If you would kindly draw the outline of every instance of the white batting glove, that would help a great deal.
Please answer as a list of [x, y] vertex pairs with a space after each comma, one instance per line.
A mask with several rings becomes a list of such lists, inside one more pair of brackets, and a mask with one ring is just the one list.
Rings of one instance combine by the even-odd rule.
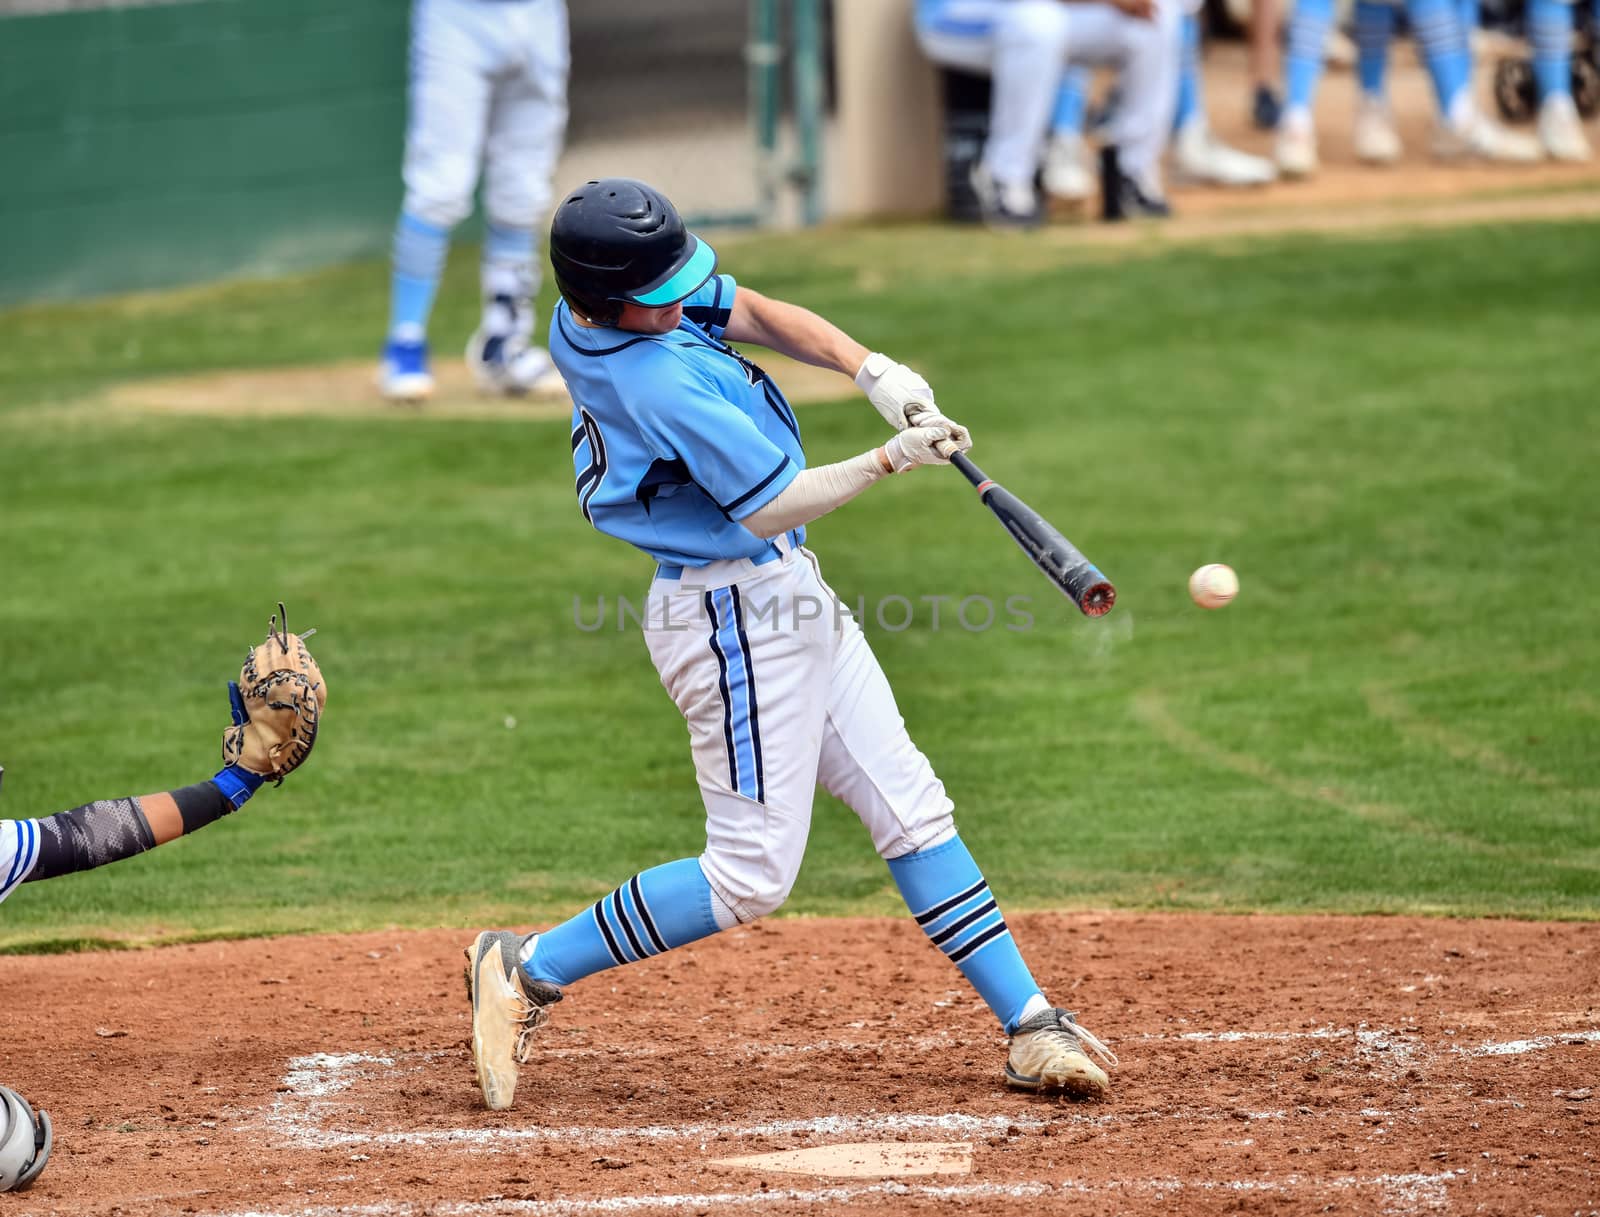
[[949, 429], [943, 426], [912, 426], [901, 432], [886, 443], [882, 450], [896, 473], [904, 472], [918, 465], [949, 464], [949, 456], [939, 450], [941, 445], [948, 445], [952, 439]]
[[904, 430], [908, 425], [907, 410], [913, 407], [937, 411], [932, 389], [921, 375], [905, 365], [893, 361], [883, 353], [871, 353], [864, 361], [853, 379], [884, 419], [897, 430]]
[[944, 427], [948, 432], [956, 451], [965, 452], [972, 448], [972, 439], [968, 429], [934, 408], [920, 408], [913, 406], [908, 411], [908, 425], [915, 427]]

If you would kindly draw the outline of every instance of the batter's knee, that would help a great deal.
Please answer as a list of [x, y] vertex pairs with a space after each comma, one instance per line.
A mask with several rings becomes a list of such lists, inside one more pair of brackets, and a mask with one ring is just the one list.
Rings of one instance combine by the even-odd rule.
[[747, 923], [774, 912], [786, 902], [798, 874], [798, 858], [791, 866], [785, 860], [731, 855], [712, 846], [700, 857], [700, 864], [714, 893], [733, 913], [739, 922]]

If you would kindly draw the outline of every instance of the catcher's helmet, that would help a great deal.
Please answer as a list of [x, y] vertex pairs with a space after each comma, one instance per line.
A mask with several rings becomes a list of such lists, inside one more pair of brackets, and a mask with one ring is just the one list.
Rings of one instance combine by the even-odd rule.
[[596, 324], [615, 325], [623, 303], [629, 302], [652, 308], [666, 307], [684, 300], [708, 281], [716, 269], [716, 256], [711, 246], [688, 231], [671, 201], [653, 187], [631, 178], [609, 178], [588, 182], [563, 198], [554, 211], [549, 246], [556, 284], [572, 309]]
[[53, 1132], [50, 1118], [43, 1111], [36, 1113], [20, 1094], [0, 1085], [0, 1193], [23, 1190], [29, 1186], [44, 1169], [52, 1146]]

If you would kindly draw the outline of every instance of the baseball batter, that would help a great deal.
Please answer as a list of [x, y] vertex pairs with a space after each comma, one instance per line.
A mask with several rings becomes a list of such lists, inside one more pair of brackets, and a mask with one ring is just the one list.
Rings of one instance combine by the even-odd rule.
[[[974, 986], [1012, 1038], [1004, 1076], [1014, 1087], [1097, 1099], [1109, 1092], [1107, 1075], [1084, 1051], [1113, 1055], [1041, 993], [952, 817], [952, 803], [927, 760], [910, 740], [887, 681], [854, 619], [831, 592], [805, 542], [805, 526], [884, 478], [945, 460], [937, 445], [970, 448], [968, 430], [939, 412], [924, 378], [804, 309], [763, 296], [718, 273], [712, 247], [687, 231], [670, 201], [651, 187], [627, 178], [587, 183], [558, 203], [550, 235], [551, 258], [563, 300], [550, 323], [550, 350], [574, 397], [571, 442], [579, 508], [595, 529], [641, 550], [656, 563], [643, 633], [661, 681], [686, 720], [708, 829], [704, 853], [645, 870], [555, 929], [532, 935], [486, 930], [467, 949], [475, 1069], [488, 1107], [509, 1107], [532, 1033], [567, 987], [597, 972], [654, 955], [774, 911], [786, 900], [800, 868], [818, 784], [856, 811], [919, 925]], [[726, 344], [747, 341], [851, 376], [897, 433], [883, 446], [837, 463], [808, 468], [796, 415], [771, 376]]]
[[1068, 65], [1117, 66], [1121, 101], [1107, 133], [1101, 173], [1106, 219], [1168, 215], [1159, 162], [1171, 128], [1178, 93], [1180, 0], [1110, 0], [1103, 2], [1048, 0], [917, 0], [914, 17], [917, 36], [927, 56], [941, 65], [991, 75], [993, 85], [988, 138], [972, 180], [990, 222], [1025, 226], [1039, 221], [1041, 209], [1033, 187], [1056, 106], [1057, 88]]
[[482, 390], [517, 395], [535, 386], [552, 371], [548, 353], [532, 342], [535, 325], [533, 302], [540, 282], [534, 236], [549, 205], [551, 179], [566, 125], [569, 42], [565, 0], [414, 0], [411, 27], [409, 108], [403, 172], [405, 194], [393, 241], [390, 324], [379, 376], [381, 391], [392, 400], [418, 400], [433, 392], [426, 330], [454, 227], [470, 213], [481, 169], [485, 226], [481, 268], [482, 314], [465, 356]]

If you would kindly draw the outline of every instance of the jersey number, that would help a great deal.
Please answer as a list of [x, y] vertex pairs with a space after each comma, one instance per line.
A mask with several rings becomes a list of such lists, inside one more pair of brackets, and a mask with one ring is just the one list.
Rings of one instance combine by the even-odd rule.
[[581, 423], [572, 433], [572, 446], [576, 463], [581, 446], [588, 445], [588, 463], [577, 473], [576, 488], [581, 510], [586, 520], [593, 524], [590, 503], [608, 470], [605, 444], [598, 423], [588, 411], [580, 408]]

